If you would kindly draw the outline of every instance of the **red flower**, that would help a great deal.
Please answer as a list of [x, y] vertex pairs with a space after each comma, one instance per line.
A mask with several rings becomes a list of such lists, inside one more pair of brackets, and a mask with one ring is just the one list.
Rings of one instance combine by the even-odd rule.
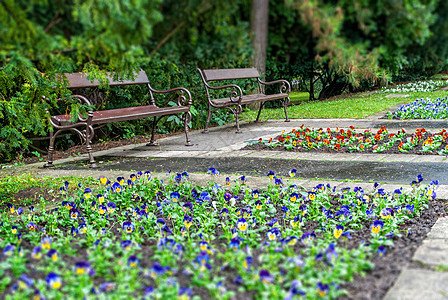
[[337, 142], [334, 147], [334, 148], [336, 151], [339, 150], [340, 146], [339, 142], [338, 144]]
[[283, 143], [285, 139], [283, 138], [285, 137], [280, 136], [279, 138], [278, 136], [278, 141], [282, 143]]

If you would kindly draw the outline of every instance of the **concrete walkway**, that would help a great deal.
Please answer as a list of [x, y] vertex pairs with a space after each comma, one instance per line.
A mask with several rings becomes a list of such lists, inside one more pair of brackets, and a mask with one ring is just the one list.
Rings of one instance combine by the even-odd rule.
[[[298, 169], [298, 179], [287, 179], [308, 189], [320, 183], [329, 183], [338, 187], [360, 186], [371, 190], [374, 181], [382, 182], [381, 187], [391, 191], [402, 186], [409, 190], [409, 184], [418, 174], [422, 174], [427, 184], [432, 180], [438, 180], [442, 183], [437, 191], [437, 199], [448, 201], [448, 162], [447, 157], [434, 155], [360, 154], [330, 154], [240, 150], [247, 144], [260, 138], [266, 139], [277, 136], [284, 130], [289, 131], [302, 125], [314, 128], [347, 128], [353, 125], [356, 129], [385, 127], [391, 132], [404, 128], [410, 132], [420, 127], [432, 131], [448, 127], [445, 121], [408, 121], [386, 120], [374, 116], [363, 120], [353, 119], [333, 119], [292, 120], [289, 124], [281, 121], [270, 121], [258, 123], [242, 124], [242, 134], [235, 134], [234, 125], [211, 128], [209, 134], [203, 134], [198, 131], [193, 131], [190, 137], [195, 146], [189, 147], [184, 146], [184, 135], [173, 136], [159, 140], [159, 146], [149, 147], [144, 144], [130, 145], [94, 153], [101, 168], [94, 170], [87, 168], [87, 155], [55, 161], [56, 168], [50, 170], [41, 168], [44, 163], [0, 170], [10, 176], [24, 172], [31, 172], [43, 176], [63, 176], [78, 175], [98, 177], [102, 175], [113, 177], [126, 175], [131, 171], [154, 171], [155, 176], [164, 177], [167, 170], [179, 171], [188, 171], [193, 182], [204, 183], [211, 178], [205, 173], [209, 167], [215, 167], [222, 173], [229, 175], [217, 177], [217, 182], [223, 184], [226, 176], [235, 179], [239, 178], [238, 174], [245, 174], [251, 187], [265, 186], [269, 180], [265, 175], [271, 169], [285, 177], [289, 169], [294, 168]], [[448, 217], [439, 219], [418, 250], [409, 265], [405, 267], [395, 284], [384, 299], [448, 299]]]

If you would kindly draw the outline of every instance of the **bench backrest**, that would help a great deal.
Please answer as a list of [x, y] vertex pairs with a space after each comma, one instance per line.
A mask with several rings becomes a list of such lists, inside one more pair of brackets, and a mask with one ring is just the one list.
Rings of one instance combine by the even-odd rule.
[[[64, 73], [69, 83], [68, 88], [80, 88], [97, 87], [101, 85], [96, 79], [92, 82], [87, 78], [88, 74], [84, 73]], [[136, 74], [138, 76], [133, 80], [129, 80], [115, 81], [112, 76], [107, 76], [110, 86], [132, 85], [141, 84], [150, 84], [146, 74], [144, 70], [140, 70], [140, 72]]]
[[241, 79], [254, 78], [258, 78], [259, 76], [258, 70], [255, 68], [242, 68], [238, 69], [216, 69], [202, 70], [202, 73], [204, 76], [205, 81], [217, 81], [222, 80]]

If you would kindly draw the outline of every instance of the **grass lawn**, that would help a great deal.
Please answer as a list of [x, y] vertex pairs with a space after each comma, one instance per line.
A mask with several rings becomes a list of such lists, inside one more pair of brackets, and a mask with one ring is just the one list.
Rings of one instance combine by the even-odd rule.
[[[288, 114], [291, 119], [312, 118], [364, 118], [385, 110], [395, 105], [408, 103], [417, 99], [428, 97], [434, 99], [448, 95], [445, 90], [440, 92], [423, 92], [409, 93], [410, 96], [406, 98], [386, 98], [386, 94], [376, 94], [368, 95], [364, 94], [331, 100], [316, 101], [308, 102], [308, 93], [298, 92], [300, 93], [293, 92], [290, 96], [292, 104], [288, 107]], [[283, 108], [276, 108], [274, 109], [263, 109], [261, 116], [261, 120], [272, 119], [285, 119]], [[242, 114], [242, 119], [246, 121], [251, 121], [256, 118], [257, 110], [245, 111]]]

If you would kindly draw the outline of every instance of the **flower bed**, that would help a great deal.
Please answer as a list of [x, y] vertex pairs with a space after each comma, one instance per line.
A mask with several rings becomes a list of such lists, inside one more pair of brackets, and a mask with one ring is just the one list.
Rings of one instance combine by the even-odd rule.
[[429, 80], [427, 81], [421, 81], [413, 82], [405, 84], [399, 84], [393, 87], [389, 88], [384, 88], [379, 92], [382, 93], [401, 93], [424, 92], [431, 92], [435, 91], [440, 88], [448, 85], [448, 80]]
[[447, 142], [448, 133], [445, 129], [435, 133], [428, 132], [424, 128], [416, 130], [414, 133], [410, 134], [403, 129], [395, 133], [391, 133], [384, 127], [376, 131], [369, 129], [358, 133], [352, 125], [348, 130], [340, 129], [332, 130], [328, 128], [326, 130], [309, 128], [302, 125], [299, 129], [294, 129], [290, 132], [283, 131], [280, 136], [266, 140], [260, 139], [256, 142], [245, 147], [244, 149], [267, 150], [281, 150], [307, 152], [312, 151], [330, 152], [339, 153], [345, 152], [368, 153], [399, 153], [448, 155], [448, 146]]
[[[329, 185], [319, 184], [307, 191], [284, 178], [276, 177], [272, 170], [268, 175], [272, 182], [262, 189], [250, 189], [244, 176], [234, 181], [227, 179], [223, 188], [211, 181], [207, 186], [198, 186], [189, 181], [187, 173], [177, 174], [164, 181], [152, 177], [149, 172], [133, 174], [126, 180], [120, 176], [114, 184], [102, 176], [96, 188], [79, 188], [76, 196], [66, 198], [59, 207], [50, 211], [44, 211], [45, 200], [40, 210], [33, 207], [24, 215], [23, 209], [10, 205], [3, 211], [1, 224], [0, 291], [17, 299], [33, 297], [62, 298], [67, 295], [78, 300], [86, 296], [116, 298], [143, 297], [161, 299], [201, 297], [205, 299], [254, 298], [290, 299], [297, 295], [304, 295], [309, 298], [323, 297], [336, 298], [347, 292], [341, 286], [374, 267], [373, 260], [381, 260], [406, 231], [401, 228], [408, 220], [419, 216], [435, 200], [438, 181], [422, 184], [423, 178], [419, 175], [409, 190], [401, 188], [389, 192], [375, 185], [369, 191], [359, 187], [338, 189]], [[211, 176], [218, 176], [219, 172], [211, 167]], [[59, 189], [65, 194], [67, 184]], [[294, 176], [297, 170], [291, 170], [289, 175]]]
[[423, 99], [418, 99], [408, 104], [400, 106], [395, 112], [387, 112], [386, 118], [393, 119], [448, 119], [448, 97], [442, 98], [444, 99], [439, 98], [435, 100], [429, 98]]

